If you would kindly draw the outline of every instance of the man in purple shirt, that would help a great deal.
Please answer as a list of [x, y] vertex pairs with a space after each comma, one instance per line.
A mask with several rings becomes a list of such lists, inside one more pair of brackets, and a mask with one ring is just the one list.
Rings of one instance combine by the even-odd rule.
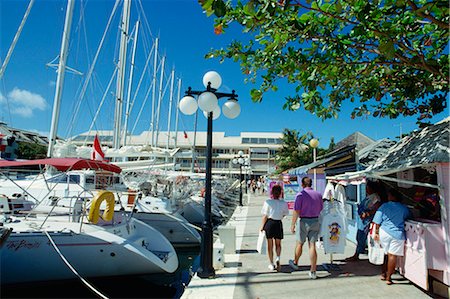
[[323, 202], [321, 194], [311, 188], [312, 184], [311, 178], [307, 177], [302, 177], [302, 187], [303, 189], [296, 197], [291, 227], [291, 232], [295, 233], [296, 224], [298, 224], [298, 229], [299, 231], [296, 236], [297, 238], [294, 260], [290, 260], [289, 264], [293, 270], [298, 270], [298, 261], [302, 253], [302, 247], [308, 238], [309, 250], [311, 265], [309, 275], [310, 279], [316, 279], [317, 254], [315, 244], [318, 239], [319, 231], [320, 229], [319, 216], [323, 208]]

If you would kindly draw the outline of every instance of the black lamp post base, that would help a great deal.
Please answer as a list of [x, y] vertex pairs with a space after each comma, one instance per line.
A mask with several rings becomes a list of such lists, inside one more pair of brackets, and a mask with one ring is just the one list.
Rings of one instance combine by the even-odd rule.
[[197, 276], [203, 279], [212, 279], [216, 277], [214, 268], [208, 269], [204, 269], [200, 267], [197, 272]]

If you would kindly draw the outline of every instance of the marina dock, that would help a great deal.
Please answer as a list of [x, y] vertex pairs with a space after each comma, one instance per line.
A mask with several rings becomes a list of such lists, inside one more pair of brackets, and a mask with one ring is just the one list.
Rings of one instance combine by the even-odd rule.
[[291, 216], [286, 217], [283, 221], [284, 229], [284, 238], [282, 242], [281, 272], [268, 270], [268, 256], [259, 254], [256, 250], [259, 228], [261, 224], [261, 209], [265, 199], [266, 195], [248, 195], [243, 207], [237, 207], [228, 224], [236, 228], [236, 254], [224, 254], [224, 268], [216, 270], [216, 277], [212, 279], [201, 279], [195, 275], [181, 298], [190, 299], [213, 298], [356, 298], [431, 298], [428, 294], [398, 274], [393, 275], [394, 284], [389, 286], [380, 280], [380, 266], [373, 265], [368, 262], [367, 256], [361, 254], [362, 260], [358, 262], [346, 262], [345, 258], [355, 254], [355, 244], [347, 241], [345, 254], [333, 254], [333, 263], [330, 268], [330, 255], [324, 253], [323, 249], [317, 248], [318, 258], [317, 280], [311, 280], [308, 275], [309, 267], [309, 257], [308, 252], [305, 248], [299, 263], [300, 267], [299, 271], [293, 271], [287, 262], [294, 257], [295, 236], [289, 231], [291, 220]]

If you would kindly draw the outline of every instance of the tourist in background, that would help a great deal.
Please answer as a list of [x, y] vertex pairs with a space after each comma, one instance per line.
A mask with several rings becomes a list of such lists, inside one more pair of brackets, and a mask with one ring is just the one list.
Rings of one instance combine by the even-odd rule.
[[310, 279], [316, 279], [317, 255], [315, 243], [318, 241], [319, 229], [320, 231], [319, 215], [323, 208], [322, 194], [312, 189], [312, 179], [308, 177], [302, 177], [302, 186], [303, 190], [296, 196], [291, 227], [291, 232], [295, 233], [296, 229], [296, 225], [298, 225], [298, 231], [295, 238], [297, 239], [294, 256], [294, 260], [290, 260], [289, 264], [293, 270], [299, 270], [298, 261], [302, 253], [303, 245], [308, 238], [310, 261], [311, 263], [309, 275]]
[[402, 195], [395, 189], [388, 190], [388, 202], [381, 205], [375, 214], [373, 221], [375, 224], [375, 229], [374, 240], [379, 241], [385, 252], [385, 258], [382, 269], [381, 279], [386, 281], [388, 285], [392, 284], [391, 276], [395, 271], [397, 256], [404, 256], [405, 233], [404, 226], [405, 220], [410, 217], [410, 212], [406, 206], [401, 203], [402, 199]]
[[380, 184], [374, 181], [367, 180], [366, 185], [366, 196], [358, 206], [358, 213], [359, 217], [357, 219], [357, 233], [356, 237], [357, 245], [355, 253], [352, 257], [345, 259], [348, 261], [359, 261], [359, 255], [365, 253], [366, 246], [370, 223], [371, 223], [377, 209], [381, 206], [382, 202], [381, 197], [383, 193]]
[[[280, 271], [281, 240], [284, 238], [283, 230], [282, 219], [289, 214], [288, 205], [283, 199], [280, 199], [281, 193], [281, 186], [275, 184], [272, 188], [273, 199], [267, 199], [264, 204], [262, 210], [263, 217], [262, 218], [262, 223], [260, 231], [265, 231], [267, 240], [267, 250], [270, 263], [268, 267], [271, 271], [275, 270]], [[273, 261], [273, 246], [275, 242], [275, 250], [276, 254], [275, 265]]]

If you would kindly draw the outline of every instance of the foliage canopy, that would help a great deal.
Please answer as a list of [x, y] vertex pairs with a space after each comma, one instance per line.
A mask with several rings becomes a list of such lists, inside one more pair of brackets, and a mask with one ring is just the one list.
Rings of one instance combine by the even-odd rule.
[[265, 92], [278, 89], [277, 82], [281, 77], [297, 87], [295, 94], [286, 98], [283, 109], [296, 110], [302, 107], [323, 119], [337, 117], [344, 101], [356, 102], [351, 117], [371, 115], [378, 117], [416, 116], [420, 122], [445, 110], [449, 84], [449, 66], [448, 51], [449, 29], [449, 2], [438, 0], [371, 0], [252, 0], [246, 1], [198, 0], [208, 15], [215, 14], [215, 34], [223, 34], [231, 22], [239, 23], [254, 38], [248, 42], [234, 41], [225, 48], [211, 50], [207, 58], [218, 57], [222, 60], [229, 58], [240, 63], [242, 71], [251, 83], [261, 82], [259, 87], [251, 90], [252, 101], [261, 102]]

